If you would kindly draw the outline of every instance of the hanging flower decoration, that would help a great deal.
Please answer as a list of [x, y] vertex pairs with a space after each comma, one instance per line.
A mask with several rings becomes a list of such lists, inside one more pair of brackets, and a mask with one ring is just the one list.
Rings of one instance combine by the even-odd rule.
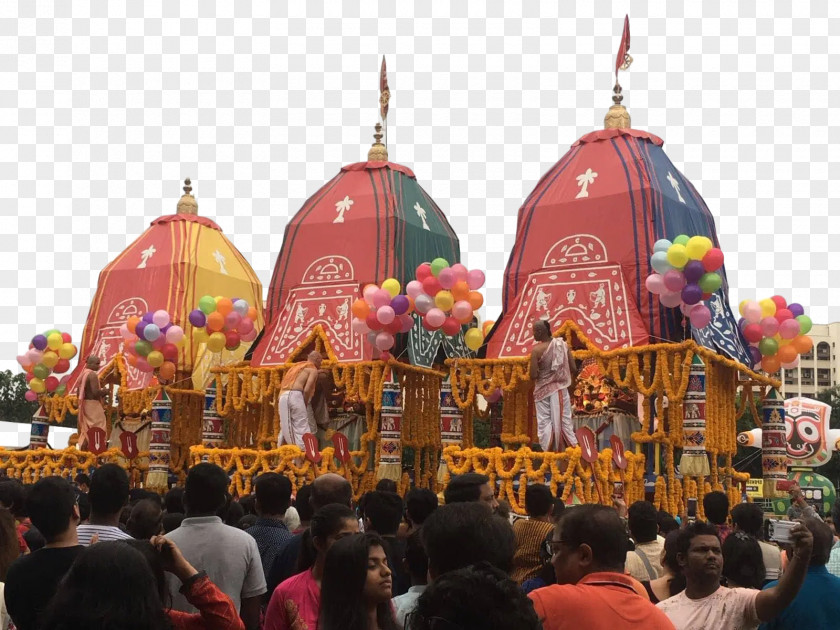
[[754, 366], [771, 374], [777, 372], [780, 368], [793, 369], [799, 365], [801, 355], [810, 351], [813, 346], [813, 340], [808, 335], [812, 327], [812, 320], [805, 314], [803, 306], [797, 303], [788, 304], [783, 296], [777, 295], [760, 301], [745, 300], [740, 303], [739, 310], [742, 317], [739, 321], [739, 327], [749, 344]]
[[679, 308], [695, 328], [704, 328], [711, 322], [711, 311], [703, 301], [708, 299], [722, 286], [722, 277], [718, 272], [723, 265], [724, 257], [722, 250], [713, 246], [712, 240], [705, 236], [695, 236], [679, 235], [672, 241], [663, 238], [656, 242], [650, 260], [654, 273], [650, 274], [646, 280], [646, 286], [650, 292], [659, 296], [660, 303], [667, 308]]
[[64, 395], [66, 391], [66, 385], [69, 375], [60, 378], [55, 375], [67, 373], [70, 369], [70, 362], [77, 354], [77, 348], [72, 342], [71, 334], [55, 329], [51, 329], [35, 336], [31, 340], [27, 352], [16, 357], [17, 361], [26, 373], [26, 378], [29, 388], [25, 394], [25, 399], [30, 402], [37, 400], [39, 394], [49, 394]]

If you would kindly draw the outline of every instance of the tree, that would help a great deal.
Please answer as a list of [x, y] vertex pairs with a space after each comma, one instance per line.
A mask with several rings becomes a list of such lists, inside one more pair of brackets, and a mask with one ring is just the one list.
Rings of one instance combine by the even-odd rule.
[[37, 402], [27, 402], [24, 395], [28, 389], [24, 373], [13, 374], [10, 370], [0, 371], [0, 420], [21, 423], [29, 423], [38, 406]]

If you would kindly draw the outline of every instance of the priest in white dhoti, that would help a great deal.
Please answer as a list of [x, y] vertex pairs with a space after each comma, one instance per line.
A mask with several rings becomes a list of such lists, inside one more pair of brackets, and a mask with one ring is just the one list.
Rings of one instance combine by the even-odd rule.
[[531, 354], [530, 378], [534, 381], [534, 399], [536, 411], [538, 439], [543, 451], [559, 451], [563, 449], [563, 441], [568, 446], [577, 446], [572, 419], [572, 408], [569, 390], [573, 385], [576, 374], [576, 362], [563, 337], [552, 338], [550, 323], [545, 319], [536, 319], [531, 326], [536, 343]]

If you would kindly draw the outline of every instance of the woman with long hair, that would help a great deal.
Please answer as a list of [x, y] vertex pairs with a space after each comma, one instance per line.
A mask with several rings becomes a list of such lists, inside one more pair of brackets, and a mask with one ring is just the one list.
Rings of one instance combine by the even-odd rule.
[[303, 566], [299, 565], [301, 572], [282, 582], [272, 594], [266, 611], [263, 630], [295, 630], [302, 629], [315, 630], [318, 626], [318, 622], [321, 605], [321, 585], [327, 553], [334, 543], [344, 537], [359, 533], [359, 526], [355, 512], [345, 505], [339, 504], [329, 504], [318, 510], [311, 519], [310, 534], [315, 553], [312, 561]]
[[383, 540], [376, 534], [366, 533], [346, 537], [336, 542], [326, 555], [321, 591], [322, 603], [319, 626], [319, 630], [398, 630], [391, 607], [392, 587], [391, 570], [388, 566]]
[[652, 581], [643, 583], [653, 604], [657, 603], [675, 595], [685, 589], [685, 580], [677, 558], [677, 540], [680, 530], [672, 530], [666, 537], [660, 561], [664, 572], [662, 576]]
[[752, 535], [739, 531], [729, 535], [723, 543], [722, 550], [724, 562], [722, 572], [728, 588], [747, 588], [760, 590], [765, 580], [766, 572], [761, 548], [757, 540]]
[[0, 630], [7, 630], [11, 621], [5, 606], [4, 595], [4, 585], [8, 569], [14, 560], [18, 558], [21, 552], [18, 540], [18, 533], [15, 519], [9, 510], [0, 507]]

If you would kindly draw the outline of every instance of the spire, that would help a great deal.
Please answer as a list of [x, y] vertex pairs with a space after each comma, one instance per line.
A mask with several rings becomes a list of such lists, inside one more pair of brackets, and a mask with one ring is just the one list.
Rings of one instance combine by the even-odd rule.
[[623, 99], [622, 89], [618, 81], [618, 74], [619, 70], [627, 70], [632, 63], [633, 59], [628, 53], [630, 46], [629, 18], [626, 14], [624, 23], [624, 27], [615, 65], [616, 82], [613, 90], [614, 94], [612, 98], [614, 104], [610, 108], [605, 116], [604, 123], [605, 129], [625, 129], [631, 126], [630, 116], [626, 109], [621, 103]]
[[370, 149], [368, 155], [368, 161], [383, 161], [388, 162], [388, 155], [387, 148], [380, 142], [383, 136], [382, 131], [382, 125], [378, 122], [375, 127], [376, 132], [374, 135], [375, 140]]
[[184, 182], [185, 186], [183, 188], [185, 194], [182, 196], [177, 205], [176, 214], [187, 214], [198, 215], [198, 205], [195, 199], [191, 193], [192, 190], [190, 178], [186, 178]]

